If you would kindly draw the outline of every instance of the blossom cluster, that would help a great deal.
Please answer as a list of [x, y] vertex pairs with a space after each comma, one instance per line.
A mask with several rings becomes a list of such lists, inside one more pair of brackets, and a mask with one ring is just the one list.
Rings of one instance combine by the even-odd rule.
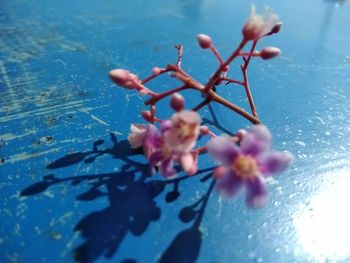
[[[109, 72], [110, 79], [121, 87], [138, 91], [142, 95], [151, 96], [144, 102], [151, 107], [140, 114], [149, 124], [131, 124], [131, 130], [128, 140], [132, 148], [142, 148], [153, 173], [159, 172], [165, 178], [174, 178], [181, 169], [189, 176], [195, 175], [198, 170], [198, 155], [207, 152], [218, 165], [213, 172], [213, 178], [216, 182], [216, 188], [223, 197], [233, 197], [244, 187], [246, 191], [246, 204], [250, 207], [259, 207], [265, 204], [267, 195], [265, 181], [266, 177], [283, 172], [293, 162], [293, 155], [288, 152], [271, 151], [270, 147], [272, 136], [267, 127], [263, 125], [257, 114], [247, 75], [247, 70], [252, 57], [259, 57], [265, 60], [273, 58], [279, 55], [281, 51], [275, 47], [264, 47], [260, 52], [256, 50], [257, 43], [262, 38], [279, 32], [282, 25], [276, 14], [269, 10], [262, 15], [257, 14], [253, 7], [251, 15], [243, 27], [242, 32], [242, 39], [239, 45], [225, 61], [221, 56], [208, 35], [198, 34], [197, 40], [200, 47], [211, 51], [218, 61], [219, 65], [206, 84], [201, 83], [191, 76], [182, 68], [181, 61], [183, 53], [183, 48], [180, 44], [175, 46], [178, 51], [178, 56], [176, 64], [170, 64], [165, 67], [154, 67], [150, 76], [142, 80], [135, 74], [125, 69], [115, 69]], [[214, 134], [208, 126], [201, 125], [200, 109], [210, 103], [218, 103], [230, 109], [245, 118], [253, 124], [250, 128], [237, 130], [234, 136]], [[244, 87], [250, 108], [250, 113], [219, 95], [216, 90], [222, 83], [239, 85]], [[158, 94], [147, 87], [146, 83], [165, 73], [170, 73], [171, 77], [180, 81], [182, 85]], [[191, 110], [184, 109], [185, 99], [180, 93], [187, 89], [196, 90], [202, 94], [204, 99]], [[157, 103], [168, 96], [171, 96], [170, 107], [176, 112], [168, 119], [161, 119], [157, 117]], [[242, 57], [243, 63], [241, 67], [243, 80], [232, 79], [228, 77], [230, 63], [238, 57]], [[198, 146], [201, 136], [208, 138], [204, 144]], [[250, 51], [246, 52], [242, 50], [251, 43]]]

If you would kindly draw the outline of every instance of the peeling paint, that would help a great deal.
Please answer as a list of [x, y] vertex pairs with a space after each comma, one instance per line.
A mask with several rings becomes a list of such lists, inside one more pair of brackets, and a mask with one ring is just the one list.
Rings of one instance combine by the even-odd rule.
[[57, 147], [52, 149], [44, 151], [32, 153], [26, 152], [21, 153], [12, 155], [8, 157], [5, 163], [5, 164], [10, 163], [12, 164], [13, 163], [30, 159], [45, 155], [51, 153], [58, 152], [64, 148], [61, 147]]

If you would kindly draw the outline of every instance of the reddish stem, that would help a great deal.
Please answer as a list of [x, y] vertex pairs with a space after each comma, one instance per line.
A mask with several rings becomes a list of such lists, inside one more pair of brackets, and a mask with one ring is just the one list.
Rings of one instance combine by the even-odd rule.
[[[247, 69], [249, 65], [251, 58], [251, 56], [248, 57], [248, 58], [243, 61], [245, 62], [244, 64], [241, 68], [243, 74], [244, 80], [244, 85], [246, 93], [248, 100], [253, 116], [257, 117], [257, 113], [253, 98], [251, 92], [249, 85], [248, 77], [247, 73]], [[250, 52], [251, 53], [253, 53], [258, 41], [256, 40], [255, 40], [252, 45]]]
[[258, 57], [260, 56], [260, 52], [242, 52], [238, 55], [242, 56], [251, 57]]
[[247, 40], [243, 39], [237, 48], [227, 60], [222, 64], [219, 67], [209, 80], [209, 81], [205, 86], [205, 90], [211, 90], [217, 82], [220, 77], [221, 73], [225, 71], [226, 67], [227, 66], [238, 56], [240, 52], [243, 48], [247, 42]]
[[165, 69], [163, 70], [158, 74], [153, 74], [150, 76], [141, 81], [142, 84], [144, 84], [153, 79], [161, 75], [162, 74], [167, 73], [165, 72], [169, 72], [169, 69]]
[[260, 124], [261, 122], [257, 117], [250, 114], [238, 106], [228, 101], [214, 92], [215, 91], [210, 90], [208, 96], [210, 96], [210, 99], [216, 102], [221, 104], [226, 107], [232, 110], [241, 115], [254, 124]]
[[244, 82], [228, 78], [220, 78], [219, 81], [227, 81], [226, 85], [230, 84], [231, 83], [235, 83], [241, 85], [245, 86], [244, 85]]
[[[182, 86], [167, 91], [159, 94], [152, 94], [152, 98], [146, 101], [144, 105], [152, 105], [152, 113], [154, 118], [155, 112], [155, 104], [160, 100], [176, 92], [190, 88], [198, 90], [207, 98], [192, 109], [196, 112], [212, 101], [214, 101], [234, 111], [253, 123], [256, 124], [261, 123], [257, 115], [251, 92], [250, 91], [247, 73], [247, 70], [251, 57], [255, 55], [254, 50], [258, 41], [253, 42], [252, 46], [247, 58], [243, 56], [244, 63], [241, 67], [244, 79], [244, 82], [224, 77], [220, 74], [227, 72], [229, 64], [238, 56], [245, 53], [241, 53], [241, 51], [248, 41], [243, 39], [237, 48], [226, 61], [223, 61], [218, 52], [213, 46], [210, 48], [220, 63], [220, 65], [216, 71], [209, 80], [207, 84], [204, 86], [181, 69], [181, 62], [183, 49], [182, 45], [178, 45], [174, 46], [178, 49], [178, 57], [176, 65], [169, 64], [165, 70], [160, 73], [172, 71], [171, 76], [183, 82]], [[235, 83], [244, 86], [252, 112], [252, 115], [243, 109], [225, 99], [216, 93], [212, 88], [220, 81], [227, 81], [227, 83]], [[142, 82], [146, 82], [158, 76], [159, 75], [152, 75]]]
[[217, 49], [212, 45], [211, 44], [210, 49], [218, 60], [220, 64], [220, 65], [224, 64], [224, 62], [219, 53]]
[[178, 87], [156, 95], [149, 99], [150, 100], [145, 101], [145, 105], [149, 105], [150, 104], [154, 105], [155, 104], [160, 100], [167, 96], [171, 95], [172, 94], [188, 88], [186, 85], [184, 85], [179, 87]]
[[197, 111], [199, 110], [206, 105], [210, 103], [210, 97], [209, 99], [208, 97], [199, 104], [192, 109], [193, 111]]
[[200, 147], [199, 147], [193, 150], [199, 154], [201, 154], [207, 152], [207, 147], [204, 146]]

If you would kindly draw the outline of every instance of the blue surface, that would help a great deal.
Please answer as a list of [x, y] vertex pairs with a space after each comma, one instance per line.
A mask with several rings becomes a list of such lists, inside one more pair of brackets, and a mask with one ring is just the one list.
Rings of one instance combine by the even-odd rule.
[[[294, 166], [278, 178], [269, 182], [270, 196], [268, 206], [259, 210], [250, 210], [244, 207], [242, 197], [229, 201], [221, 201], [216, 192], [205, 196], [212, 182], [199, 180], [209, 172], [195, 178], [165, 182], [158, 176], [145, 180], [145, 159], [129, 149], [125, 140], [131, 122], [142, 122], [138, 112], [142, 107], [142, 97], [116, 87], [107, 78], [107, 71], [120, 66], [146, 77], [153, 66], [163, 66], [176, 60], [175, 43], [185, 44], [183, 67], [203, 82], [217, 65], [209, 53], [198, 48], [195, 37], [198, 33], [208, 33], [222, 54], [227, 56], [239, 41], [241, 27], [250, 12], [250, 3], [228, 1], [146, 1], [59, 1], [37, 0], [35, 4], [20, 0], [0, 0], [0, 7], [0, 195], [1, 199], [0, 262], [71, 262], [75, 260], [103, 262], [189, 262], [198, 255], [198, 262], [350, 262], [350, 214], [348, 208], [350, 177], [350, 73], [350, 4], [345, 1], [310, 0], [300, 4], [293, 1], [259, 1], [258, 7], [272, 6], [284, 23], [282, 32], [263, 41], [259, 46], [272, 45], [284, 50], [281, 58], [270, 61], [254, 60], [250, 73], [250, 80], [259, 115], [274, 135], [274, 148], [291, 150], [297, 158]], [[232, 132], [249, 124], [221, 107], [213, 107], [219, 122]], [[233, 86], [222, 89], [221, 93], [241, 105], [245, 105], [243, 92]], [[172, 84], [166, 77], [153, 84], [159, 90]], [[209, 168], [213, 165], [203, 156], [200, 168]], [[201, 112], [207, 119], [213, 119], [207, 108]], [[180, 195], [177, 199], [173, 188], [177, 181]], [[188, 102], [190, 107], [199, 99], [194, 95]], [[195, 208], [200, 212], [194, 214], [190, 207], [201, 199]]]

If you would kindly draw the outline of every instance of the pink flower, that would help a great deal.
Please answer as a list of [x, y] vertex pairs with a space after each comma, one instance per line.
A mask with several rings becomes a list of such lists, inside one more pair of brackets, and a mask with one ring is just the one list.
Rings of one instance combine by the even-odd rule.
[[170, 146], [174, 150], [178, 152], [189, 152], [194, 146], [199, 135], [200, 131], [200, 124], [201, 120], [200, 116], [196, 112], [188, 110], [184, 110], [174, 114], [170, 120], [170, 126], [168, 130], [164, 132], [164, 136], [167, 142]]
[[[148, 125], [145, 133], [141, 133], [143, 137], [138, 133], [131, 137], [135, 141], [142, 140], [145, 153], [149, 161], [151, 167], [157, 166], [161, 175], [168, 178], [171, 177], [176, 176], [177, 173], [174, 167], [175, 163], [179, 163], [183, 170], [189, 175], [196, 174], [197, 170], [198, 154], [192, 150], [195, 144], [199, 134], [200, 118], [196, 112], [192, 111], [181, 111], [174, 114], [169, 121], [163, 121], [159, 130], [155, 125]], [[136, 145], [140, 145], [137, 142]]]
[[214, 175], [217, 179], [216, 188], [223, 196], [228, 197], [234, 196], [244, 185], [246, 189], [246, 204], [250, 207], [259, 207], [265, 204], [267, 197], [267, 191], [265, 183], [265, 177], [284, 171], [290, 165], [293, 160], [292, 154], [287, 152], [269, 152], [271, 140], [271, 135], [268, 129], [262, 125], [255, 125], [248, 130], [241, 141], [239, 147], [228, 138], [222, 137], [217, 137], [210, 140], [207, 146], [209, 153], [222, 165], [215, 169]]
[[128, 140], [131, 146], [131, 148], [138, 148], [143, 146], [145, 137], [146, 137], [147, 125], [135, 124], [131, 124], [130, 129], [131, 133], [128, 136]]
[[256, 40], [265, 35], [272, 33], [278, 32], [280, 28], [280, 23], [277, 15], [270, 10], [267, 10], [261, 15], [256, 14], [256, 10], [255, 6], [252, 6], [251, 16], [249, 18], [245, 24], [242, 31], [243, 36], [245, 40]]

